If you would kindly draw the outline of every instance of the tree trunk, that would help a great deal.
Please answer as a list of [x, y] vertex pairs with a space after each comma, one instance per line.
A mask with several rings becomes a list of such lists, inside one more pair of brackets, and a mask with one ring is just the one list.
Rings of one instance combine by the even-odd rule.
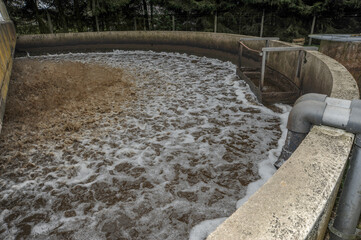
[[64, 6], [64, 2], [60, 0], [56, 0], [55, 3], [56, 7], [58, 11], [60, 22], [61, 27], [64, 32], [68, 32], [68, 28], [65, 16]]
[[172, 30], [175, 31], [175, 17], [176, 16], [172, 15]]
[[96, 8], [96, 0], [92, 0], [92, 11], [95, 18], [96, 30], [98, 33], [99, 31], [99, 22], [97, 13]]
[[47, 9], [46, 11], [47, 17], [48, 26], [50, 34], [51, 33], [53, 33], [53, 26], [51, 18], [49, 13]]
[[134, 19], [134, 30], [137, 31], [137, 21], [135, 16]]
[[150, 24], [151, 30], [154, 30], [154, 14], [153, 1], [151, 0], [150, 3], [150, 14], [151, 12], [150, 20]]
[[146, 0], [141, 1], [143, 2], [143, 10], [145, 17], [145, 24], [149, 25], [146, 27], [145, 25], [145, 31], [146, 29], [150, 30], [149, 19], [147, 4]]
[[80, 15], [79, 0], [74, 0], [74, 8], [73, 12], [74, 10], [75, 22], [76, 28], [78, 32], [82, 30], [82, 25], [81, 21], [82, 22], [80, 17], [81, 17]]
[[26, 3], [26, 4], [32, 11], [35, 16], [35, 18], [38, 24], [40, 34], [41, 33], [46, 33], [48, 29], [44, 22], [43, 22], [39, 13], [38, 8], [37, 1], [35, 0], [27, 0]]

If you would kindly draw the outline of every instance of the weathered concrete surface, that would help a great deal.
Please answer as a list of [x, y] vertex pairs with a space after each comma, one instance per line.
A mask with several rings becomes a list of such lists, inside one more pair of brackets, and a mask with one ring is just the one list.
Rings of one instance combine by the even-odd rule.
[[3, 118], [4, 114], [9, 82], [10, 80], [10, 76], [12, 68], [13, 59], [13, 55], [15, 48], [16, 36], [15, 29], [13, 24], [10, 20], [5, 17], [9, 16], [3, 12], [5, 8], [1, 8], [1, 12], [5, 19], [5, 21], [0, 21], [0, 89], [1, 93], [0, 102], [0, 130], [1, 132]]
[[[243, 35], [210, 33], [202, 32], [175, 32], [153, 31], [126, 31], [124, 32], [103, 32], [71, 33], [36, 35], [24, 35], [19, 37], [17, 41], [17, 52], [22, 53], [38, 54], [60, 52], [68, 52], [110, 50], [116, 49], [135, 50], [175, 51], [227, 60], [237, 64], [238, 58], [238, 40], [242, 37], [248, 37]], [[325, 94], [331, 94], [331, 90], [333, 86], [331, 74], [327, 65], [323, 61], [319, 61], [320, 54], [314, 51], [307, 51], [307, 52], [302, 62], [300, 78], [296, 78], [296, 67], [298, 59], [298, 51], [294, 52], [277, 52], [269, 54], [268, 63], [269, 67], [279, 72], [294, 82], [304, 93], [313, 92]], [[246, 44], [252, 48], [260, 50], [264, 45], [264, 41], [250, 41]], [[274, 47], [281, 46], [296, 46], [292, 44], [279, 41], [272, 41], [270, 46]]]
[[357, 82], [359, 88], [361, 88], [361, 42], [342, 42], [322, 40], [320, 47], [320, 52], [335, 59], [347, 68], [348, 70], [354, 77]]
[[298, 239], [317, 238], [323, 235], [324, 231], [324, 227], [318, 231], [314, 231], [315, 223], [320, 221], [326, 212], [330, 212], [333, 204], [334, 198], [329, 196], [335, 196], [336, 190], [340, 183], [345, 165], [352, 143], [353, 135], [340, 130], [336, 130], [328, 127], [314, 127], [311, 134], [310, 133], [291, 157], [259, 191], [255, 194], [214, 232], [207, 238], [208, 240], [223, 239], [227, 240], [236, 239]]
[[36, 35], [24, 35], [19, 37], [17, 43], [17, 52], [27, 52], [31, 54], [45, 53], [48, 52], [86, 51], [122, 49], [127, 50], [138, 50], [173, 51], [218, 58], [236, 63], [238, 56], [238, 40], [242, 35], [228, 34], [219, 34], [204, 32], [184, 32], [150, 31], [125, 31], [123, 32], [97, 32], [75, 33]]

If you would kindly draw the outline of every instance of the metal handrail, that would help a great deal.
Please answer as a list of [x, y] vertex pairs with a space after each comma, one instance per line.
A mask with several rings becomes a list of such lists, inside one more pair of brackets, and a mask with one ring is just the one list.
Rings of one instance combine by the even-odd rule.
[[264, 52], [268, 52], [285, 51], [301, 51], [299, 50], [307, 51], [305, 50], [314, 51], [318, 51], [318, 47], [295, 47], [291, 46], [293, 47], [266, 47], [262, 48], [263, 53]]
[[259, 51], [251, 48], [246, 45], [241, 41], [239, 43], [248, 50], [254, 52], [258, 53], [258, 55], [259, 53], [261, 57], [262, 51]]
[[254, 41], [265, 40], [269, 40], [267, 41], [272, 40], [279, 40], [279, 38], [277, 37], [252, 37], [248, 38], [241, 38], [238, 40], [243, 41]]

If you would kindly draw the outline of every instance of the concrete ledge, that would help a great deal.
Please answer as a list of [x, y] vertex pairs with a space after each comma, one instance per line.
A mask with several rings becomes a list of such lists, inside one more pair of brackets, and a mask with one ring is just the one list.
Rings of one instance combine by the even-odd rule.
[[353, 76], [357, 82], [360, 89], [361, 87], [361, 41], [354, 41], [353, 38], [361, 38], [359, 37], [349, 37], [347, 42], [345, 41], [341, 41], [337, 39], [328, 39], [330, 40], [325, 39], [321, 40], [320, 51], [321, 52], [335, 59], [346, 67], [350, 72]]
[[13, 58], [15, 47], [16, 36], [15, 31], [14, 24], [10, 21], [6, 21], [4, 22], [0, 22], [0, 89], [1, 93], [0, 100], [0, 130], [1, 132], [3, 117], [4, 117], [5, 107], [7, 96], [9, 82], [12, 68]]
[[183, 52], [191, 54], [199, 55], [218, 58], [236, 63], [238, 55], [238, 45], [237, 41], [242, 35], [228, 34], [219, 34], [204, 32], [175, 32], [153, 31], [125, 31], [123, 32], [97, 32], [75, 33], [52, 34], [38, 35], [25, 35], [18, 37], [17, 46], [17, 52], [27, 52], [31, 54], [35, 54], [77, 51], [94, 51], [118, 49], [131, 50], [145, 50]]
[[321, 221], [326, 213], [330, 213], [338, 188], [353, 139], [353, 135], [340, 130], [324, 127], [314, 127], [310, 133], [291, 157], [274, 175], [268, 182], [214, 232], [207, 238], [208, 240], [221, 239], [298, 239], [317, 238], [323, 235], [325, 230], [325, 224], [319, 229]]
[[[322, 239], [327, 226], [328, 221], [353, 141], [353, 135], [337, 129], [315, 126], [297, 150], [269, 181], [227, 220], [212, 233], [207, 239]], [[224, 59], [237, 63], [238, 53], [238, 40], [242, 35], [189, 32], [132, 32], [76, 33], [71, 34], [37, 35], [19, 36], [16, 50], [31, 53], [61, 52], [76, 49], [80, 51], [89, 50], [93, 51], [108, 49], [138, 49], [147, 50], [178, 51]], [[269, 58], [269, 64], [275, 69], [291, 79], [301, 88], [304, 93], [313, 92], [327, 94], [332, 97], [351, 99], [359, 98], [356, 82], [348, 71], [336, 61], [318, 52], [308, 51], [303, 61], [300, 79], [293, 78], [295, 71], [292, 67], [297, 55], [293, 53], [275, 55]], [[292, 44], [277, 41], [273, 41], [271, 46], [283, 46]]]

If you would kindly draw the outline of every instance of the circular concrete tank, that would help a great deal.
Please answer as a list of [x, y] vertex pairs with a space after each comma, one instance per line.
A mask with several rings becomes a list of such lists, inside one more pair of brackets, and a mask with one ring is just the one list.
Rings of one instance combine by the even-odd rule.
[[321, 40], [320, 47], [319, 51], [328, 56], [332, 57], [346, 67], [353, 76], [357, 82], [359, 89], [361, 89], [361, 34], [318, 34], [316, 35], [310, 35], [310, 37], [316, 39]]
[[[263, 187], [258, 190], [254, 195], [211, 234], [207, 239], [289, 239], [293, 238], [304, 239], [312, 239], [319, 238], [324, 234], [350, 149], [352, 145], [353, 134], [327, 127], [315, 126], [292, 156]], [[88, 33], [22, 36], [18, 38], [18, 51], [29, 52], [54, 51], [74, 49], [115, 49], [123, 47], [127, 49], [147, 49], [191, 52], [201, 55], [217, 57], [236, 62], [239, 35], [188, 32], [108, 32], [104, 33]], [[304, 93], [311, 92], [324, 93], [336, 98], [350, 99], [359, 98], [358, 90], [354, 79], [344, 67], [334, 60], [318, 52], [310, 51], [306, 56], [301, 76], [303, 82], [302, 89]], [[289, 62], [296, 61], [294, 55], [288, 54], [277, 58], [269, 63], [285, 75], [293, 75], [294, 69], [287, 68]], [[270, 46], [289, 46], [290, 44], [278, 41], [273, 41]]]

